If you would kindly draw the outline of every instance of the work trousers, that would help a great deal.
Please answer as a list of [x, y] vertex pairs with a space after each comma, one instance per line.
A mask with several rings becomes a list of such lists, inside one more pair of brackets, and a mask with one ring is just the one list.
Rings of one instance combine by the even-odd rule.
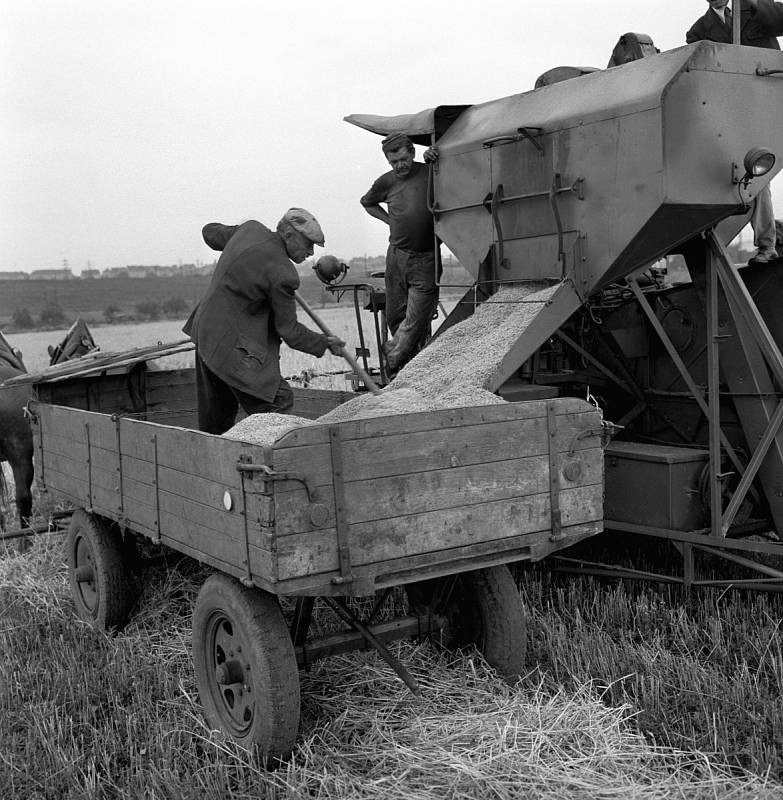
[[272, 402], [265, 401], [231, 386], [211, 371], [196, 352], [196, 375], [199, 430], [216, 435], [222, 434], [234, 425], [237, 412], [240, 405], [247, 415], [271, 412], [284, 413], [293, 407], [293, 393], [289, 384], [282, 377], [275, 397]]
[[439, 290], [435, 276], [435, 252], [418, 253], [406, 251], [389, 245], [386, 258], [385, 284], [386, 292], [386, 319], [392, 336], [385, 349], [388, 365], [391, 370], [397, 370], [406, 363], [424, 346], [431, 332], [431, 322], [437, 309]]
[[770, 186], [768, 183], [757, 196], [751, 218], [751, 224], [754, 234], [754, 244], [758, 249], [775, 248], [776, 238], [776, 228]]

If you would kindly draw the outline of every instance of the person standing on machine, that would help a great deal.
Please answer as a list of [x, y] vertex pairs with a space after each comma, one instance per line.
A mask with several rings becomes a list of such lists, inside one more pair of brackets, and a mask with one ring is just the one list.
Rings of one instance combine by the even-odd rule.
[[[389, 226], [389, 244], [386, 257], [385, 281], [387, 322], [392, 336], [383, 347], [388, 372], [395, 373], [422, 348], [430, 334], [430, 325], [437, 308], [439, 289], [436, 277], [436, 253], [433, 217], [428, 206], [428, 169], [425, 164], [414, 160], [415, 148], [407, 134], [395, 133], [382, 140], [382, 150], [392, 169], [379, 177], [360, 201], [367, 213]], [[425, 153], [425, 160], [435, 160], [435, 151], [431, 149]]]
[[[753, 47], [781, 50], [777, 37], [783, 34], [783, 3], [766, 0], [741, 0], [740, 44]], [[768, 183], [757, 195], [750, 223], [754, 233], [754, 241], [757, 251], [749, 262], [765, 263], [777, 259], [775, 221], [770, 186]], [[707, 0], [709, 7], [706, 13], [695, 22], [685, 35], [688, 44], [704, 40], [722, 43], [733, 43], [733, 26], [732, 11], [728, 6], [729, 0]]]

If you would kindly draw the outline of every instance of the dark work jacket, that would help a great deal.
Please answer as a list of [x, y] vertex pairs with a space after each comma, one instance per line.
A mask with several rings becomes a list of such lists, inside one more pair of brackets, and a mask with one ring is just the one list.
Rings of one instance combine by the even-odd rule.
[[[759, 0], [756, 12], [743, 2], [741, 10], [741, 45], [781, 50], [776, 37], [783, 34], [783, 3], [766, 0]], [[691, 43], [704, 40], [722, 43], [732, 43], [732, 26], [724, 23], [712, 9], [708, 9], [707, 13], [696, 21], [686, 34], [686, 42]]]
[[206, 293], [182, 329], [194, 340], [199, 356], [209, 369], [231, 386], [270, 403], [276, 395], [281, 377], [279, 365], [279, 350], [282, 339], [289, 347], [321, 357], [327, 348], [327, 337], [299, 323], [296, 314], [295, 292], [300, 283], [298, 273], [288, 257], [282, 238], [258, 222], [250, 220], [239, 226], [224, 226], [214, 222], [204, 227], [203, 235], [209, 246], [223, 250]]

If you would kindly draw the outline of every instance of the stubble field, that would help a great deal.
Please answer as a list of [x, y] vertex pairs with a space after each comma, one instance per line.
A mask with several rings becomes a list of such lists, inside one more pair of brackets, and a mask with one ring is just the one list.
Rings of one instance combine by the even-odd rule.
[[[672, 589], [561, 576], [537, 567], [513, 568], [529, 615], [528, 673], [513, 687], [500, 680], [475, 652], [448, 654], [427, 643], [403, 643], [394, 648], [423, 686], [422, 697], [414, 698], [380, 658], [369, 652], [330, 658], [301, 673], [303, 709], [299, 741], [290, 764], [268, 773], [258, 759], [205, 728], [200, 715], [190, 656], [190, 613], [195, 595], [208, 570], [169, 554], [143, 572], [130, 625], [111, 637], [91, 629], [75, 617], [63, 562], [61, 535], [39, 536], [25, 553], [9, 549], [0, 562], [0, 797], [51, 798], [617, 798], [783, 798], [783, 654], [779, 633], [783, 604], [779, 597], [702, 590], [688, 597]], [[181, 323], [153, 323], [140, 326], [95, 327], [93, 336], [104, 351], [181, 339]], [[46, 365], [46, 345], [60, 341], [54, 332], [9, 337], [33, 371]], [[343, 362], [330, 356], [320, 360], [285, 352], [283, 374], [343, 371]], [[353, 312], [328, 308], [323, 316], [337, 334], [354, 342]], [[342, 376], [325, 376], [332, 388], [346, 388]], [[193, 354], [173, 356], [184, 367]]]

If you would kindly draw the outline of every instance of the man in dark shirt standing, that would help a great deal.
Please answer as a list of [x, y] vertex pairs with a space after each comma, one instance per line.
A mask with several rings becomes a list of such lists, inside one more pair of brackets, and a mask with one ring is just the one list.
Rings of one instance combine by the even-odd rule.
[[389, 372], [396, 372], [420, 350], [429, 335], [431, 322], [437, 307], [439, 290], [436, 278], [436, 262], [434, 224], [428, 205], [428, 169], [425, 164], [414, 161], [415, 151], [413, 143], [407, 135], [399, 133], [389, 136], [382, 141], [382, 149], [392, 169], [378, 178], [360, 201], [367, 213], [389, 225], [390, 231], [385, 276], [387, 322], [392, 336], [383, 348]]
[[[747, 46], [780, 50], [776, 36], [783, 34], [783, 4], [772, 0], [741, 0], [740, 44]], [[777, 258], [775, 222], [770, 187], [768, 183], [758, 194], [751, 219], [755, 245], [758, 249], [751, 261], [766, 263]], [[728, 9], [728, 0], [708, 0], [709, 10], [692, 25], [685, 35], [688, 44], [704, 40], [722, 43], [733, 43], [733, 32], [732, 9]]]

